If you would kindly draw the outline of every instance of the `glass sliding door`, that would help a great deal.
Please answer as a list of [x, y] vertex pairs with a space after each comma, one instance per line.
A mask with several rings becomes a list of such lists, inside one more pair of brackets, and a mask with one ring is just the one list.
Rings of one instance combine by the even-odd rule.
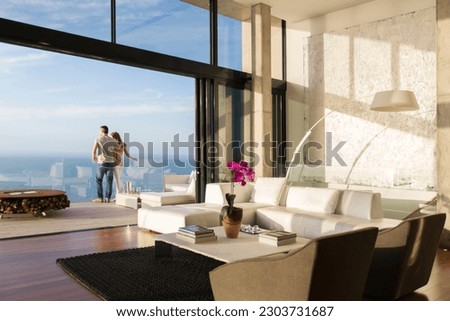
[[218, 181], [228, 181], [230, 178], [226, 166], [228, 161], [243, 161], [252, 162], [253, 156], [251, 141], [251, 91], [247, 89], [234, 88], [224, 85], [218, 85], [218, 103], [216, 125], [216, 137], [220, 147], [218, 155]]
[[254, 156], [251, 144], [251, 90], [231, 87], [224, 84], [218, 84], [212, 80], [196, 79], [196, 159], [198, 183], [197, 188], [198, 201], [204, 201], [204, 190], [207, 183], [214, 182], [229, 181], [229, 176], [226, 167], [228, 161], [238, 161], [242, 160], [251, 162]]
[[273, 177], [284, 177], [286, 174], [286, 129], [286, 105], [285, 100], [286, 100], [284, 92], [277, 92], [272, 95], [273, 99], [272, 108], [273, 122], [272, 127], [273, 125], [272, 137], [274, 144], [272, 151]]
[[[155, 156], [179, 157], [175, 152], [169, 154], [176, 146], [189, 160], [196, 159], [190, 166], [197, 168], [199, 185], [204, 190], [206, 183], [228, 180], [226, 166], [228, 161], [244, 160], [254, 165], [258, 160], [252, 140], [252, 114], [251, 91], [243, 88], [251, 85], [251, 33], [250, 8], [233, 2], [206, 0], [131, 1], [127, 0], [63, 1], [30, 1], [30, 7], [21, 2], [5, 0], [0, 10], [0, 19], [3, 32], [0, 41], [27, 47], [39, 48], [44, 51], [23, 50], [5, 45], [0, 46], [0, 84], [0, 92], [13, 93], [12, 88], [19, 88], [28, 95], [1, 95], [0, 108], [5, 110], [0, 121], [7, 143], [3, 148], [14, 154], [20, 151], [35, 152], [34, 148], [45, 154], [82, 154], [89, 168], [90, 130], [105, 123], [127, 135], [131, 151], [141, 154], [140, 144], [144, 145], [146, 161], [156, 164], [165, 161]], [[285, 137], [284, 102], [279, 93], [274, 98], [273, 135], [278, 145], [274, 152], [274, 175], [278, 176], [284, 173], [284, 144]], [[30, 171], [19, 175], [18, 184], [28, 186], [47, 186], [50, 182], [31, 181]], [[130, 170], [130, 175], [138, 175], [143, 189], [155, 189], [141, 179], [141, 171]], [[14, 133], [18, 119], [32, 130]], [[45, 149], [37, 143], [26, 146], [19, 144], [41, 138], [46, 142]], [[0, 182], [10, 185], [13, 180], [0, 170]], [[49, 164], [45, 164], [38, 175], [47, 176]], [[83, 60], [51, 52], [62, 53], [91, 59]], [[272, 67], [277, 78], [282, 66]], [[65, 178], [62, 188], [72, 188]], [[195, 106], [195, 136], [193, 126], [194, 111], [189, 109]], [[20, 31], [23, 27], [28, 32], [26, 38]], [[64, 135], [51, 135], [59, 129]], [[89, 191], [84, 191], [84, 198], [89, 197]], [[75, 168], [69, 175], [78, 175]], [[24, 25], [13, 20], [33, 24]], [[93, 174], [86, 174], [91, 182]], [[278, 49], [275, 56], [282, 55]]]

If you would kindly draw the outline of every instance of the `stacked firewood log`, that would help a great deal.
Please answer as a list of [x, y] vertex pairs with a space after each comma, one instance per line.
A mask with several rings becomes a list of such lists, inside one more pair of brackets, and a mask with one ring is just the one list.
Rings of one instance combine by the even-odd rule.
[[22, 198], [0, 199], [0, 213], [5, 214], [31, 214], [35, 216], [40, 216], [45, 212], [51, 210], [56, 210], [63, 209], [70, 206], [70, 202], [67, 197], [67, 195], [62, 195], [58, 196], [45, 197], [27, 198]]

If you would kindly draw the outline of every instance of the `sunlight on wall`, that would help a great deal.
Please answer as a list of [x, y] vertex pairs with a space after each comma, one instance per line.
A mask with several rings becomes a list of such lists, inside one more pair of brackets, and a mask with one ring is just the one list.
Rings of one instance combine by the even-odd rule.
[[323, 37], [324, 45], [323, 43], [324, 57], [324, 89], [326, 93], [346, 98], [350, 98], [351, 82], [352, 84], [351, 74], [352, 66], [350, 61], [352, 57], [350, 47], [350, 40], [348, 36], [344, 35], [328, 34], [324, 34]]
[[[376, 22], [353, 27], [339, 31], [310, 37], [307, 46], [309, 82], [307, 86], [305, 100], [310, 109], [310, 125], [327, 113], [328, 109], [333, 111], [313, 133], [311, 139], [322, 143], [323, 149], [317, 152], [312, 159], [320, 158], [325, 166], [322, 170], [322, 181], [329, 183], [345, 183], [369, 186], [423, 190], [436, 190], [436, 97], [436, 52], [435, 9], [431, 8]], [[415, 91], [421, 111], [404, 113], [378, 113], [369, 110], [369, 106], [376, 92], [390, 89], [407, 89]]]
[[354, 78], [354, 99], [370, 104], [375, 93], [384, 89], [392, 89], [392, 62], [391, 58], [392, 52], [392, 48], [391, 43], [377, 39], [375, 35], [368, 35], [369, 38], [365, 38], [361, 35], [354, 38], [353, 44], [354, 58], [353, 76]]

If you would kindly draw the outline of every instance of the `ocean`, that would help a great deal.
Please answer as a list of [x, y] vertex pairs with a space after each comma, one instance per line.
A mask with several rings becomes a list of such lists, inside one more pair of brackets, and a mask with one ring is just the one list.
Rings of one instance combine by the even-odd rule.
[[[70, 202], [87, 202], [96, 197], [96, 186], [95, 175], [97, 167], [88, 157], [78, 157], [10, 156], [8, 157], [0, 157], [0, 189], [52, 189], [65, 190]], [[163, 178], [165, 174], [190, 174], [193, 169], [193, 161], [189, 161], [181, 159], [181, 165], [180, 162], [175, 163], [173, 159], [168, 159], [165, 164], [152, 166], [143, 160], [135, 162], [129, 162], [125, 161], [121, 179], [125, 187], [127, 182], [131, 182], [134, 187], [142, 191], [163, 191]], [[115, 185], [113, 188], [113, 198], [115, 194]]]

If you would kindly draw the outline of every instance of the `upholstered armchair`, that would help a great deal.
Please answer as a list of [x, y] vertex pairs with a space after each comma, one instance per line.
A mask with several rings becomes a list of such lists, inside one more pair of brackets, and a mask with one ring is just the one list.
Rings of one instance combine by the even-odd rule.
[[190, 186], [192, 182], [192, 186], [191, 189], [195, 191], [195, 171], [192, 171], [191, 174], [187, 175], [168, 174], [164, 175], [164, 191], [169, 192], [187, 192], [190, 187]]
[[210, 280], [215, 300], [361, 300], [373, 250], [378, 232], [377, 228], [370, 227], [363, 229], [328, 235], [313, 240], [302, 248], [285, 253], [233, 262], [221, 266], [210, 272]]
[[440, 238], [446, 218], [446, 214], [442, 213], [440, 214], [426, 215], [408, 219], [404, 221], [396, 227], [386, 230], [380, 231], [375, 248], [364, 294], [364, 296], [370, 298], [387, 300], [396, 299], [412, 292], [428, 283], [434, 262]]

